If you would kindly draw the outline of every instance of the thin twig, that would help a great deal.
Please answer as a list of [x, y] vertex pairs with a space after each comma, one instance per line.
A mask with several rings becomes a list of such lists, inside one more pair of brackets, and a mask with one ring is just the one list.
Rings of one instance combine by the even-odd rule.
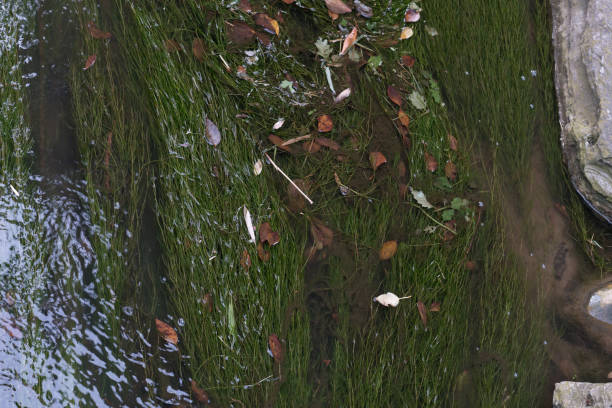
[[311, 136], [312, 135], [308, 134], [306, 135], [305, 135], [293, 138], [286, 141], [281, 144], [280, 146], [287, 146], [303, 140], [309, 139]]
[[267, 153], [264, 153], [265, 156], [270, 162], [276, 170], [280, 173], [296, 188], [298, 192], [302, 194], [304, 197], [311, 205], [314, 204], [312, 200], [290, 179], [276, 164], [270, 157]]

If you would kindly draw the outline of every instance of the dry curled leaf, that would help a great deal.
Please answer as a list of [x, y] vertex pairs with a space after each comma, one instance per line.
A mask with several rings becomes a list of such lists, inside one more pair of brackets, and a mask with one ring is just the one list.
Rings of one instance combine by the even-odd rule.
[[369, 157], [370, 163], [373, 169], [373, 170], [377, 170], [381, 165], [387, 162], [387, 160], [385, 156], [380, 152], [370, 152]]
[[418, 311], [421, 319], [425, 327], [427, 324], [427, 310], [423, 302], [419, 301], [418, 300], [417, 305]]
[[456, 151], [458, 150], [458, 142], [457, 140], [452, 134], [448, 133], [448, 136], [449, 146], [451, 150]]
[[160, 320], [156, 318], [155, 321], [157, 330], [160, 336], [166, 341], [175, 345], [179, 344], [178, 343], [178, 337], [176, 332], [171, 326]]
[[410, 67], [414, 66], [416, 60], [415, 59], [415, 58], [409, 55], [403, 55], [400, 60], [401, 64], [405, 66], [410, 68]]
[[318, 131], [321, 132], [328, 132], [332, 130], [333, 128], [333, 123], [332, 118], [328, 115], [322, 115], [318, 117]]
[[108, 39], [112, 37], [111, 33], [109, 32], [105, 32], [99, 29], [93, 21], [88, 21], [87, 26], [88, 30], [91, 36], [96, 39]]
[[87, 70], [88, 69], [95, 64], [96, 60], [96, 55], [94, 54], [88, 57], [84, 66], [83, 70]]
[[311, 218], [311, 223], [310, 230], [313, 238], [314, 244], [317, 249], [321, 249], [332, 244], [333, 238], [333, 231], [329, 228], [323, 224], [323, 222], [315, 218]]
[[219, 130], [215, 123], [210, 120], [211, 119], [206, 118], [206, 136], [207, 142], [211, 145], [215, 146], [219, 144], [221, 140], [221, 135]]
[[272, 230], [271, 226], [268, 222], [264, 222], [260, 227], [259, 232], [260, 243], [267, 242], [271, 246], [277, 245], [280, 240], [280, 234], [277, 232]]
[[424, 153], [424, 154], [426, 165], [427, 170], [431, 172], [435, 172], [437, 170], [438, 166], [437, 159], [436, 161], [435, 157], [427, 152]]
[[455, 181], [457, 177], [457, 170], [456, 166], [453, 162], [449, 160], [446, 164], [445, 167], [445, 174], [448, 179], [452, 181]]
[[191, 380], [191, 390], [192, 394], [197, 401], [204, 404], [208, 404], [210, 402], [208, 394], [202, 389], [200, 388], [194, 380]]
[[401, 123], [404, 127], [408, 128], [410, 123], [410, 119], [408, 115], [402, 110], [400, 109], [398, 113], [398, 117]]
[[226, 30], [227, 35], [230, 41], [238, 45], [245, 45], [250, 43], [254, 38], [256, 34], [255, 30], [249, 26], [245, 23], [239, 21], [234, 20], [225, 22]]
[[331, 139], [323, 137], [318, 137], [314, 139], [319, 145], [326, 147], [332, 150], [336, 151], [340, 149], [340, 145], [336, 142]]
[[248, 271], [251, 265], [251, 259], [249, 254], [247, 250], [245, 249], [244, 249], [242, 254], [240, 263], [244, 270], [247, 271]]
[[197, 37], [193, 39], [192, 46], [192, 50], [193, 54], [198, 61], [202, 62], [204, 58], [205, 49], [204, 40], [200, 38]]
[[292, 153], [292, 149], [288, 146], [283, 144], [286, 142], [281, 138], [271, 133], [268, 137], [269, 141], [279, 148], [287, 152]]
[[342, 0], [325, 0], [326, 5], [329, 11], [336, 14], [343, 14], [351, 12], [351, 8], [345, 4]]
[[400, 91], [394, 87], [390, 85], [387, 89], [387, 94], [391, 101], [397, 105], [401, 107], [402, 103], [402, 97]]
[[397, 250], [398, 245], [396, 240], [392, 240], [384, 243], [379, 252], [379, 256], [380, 260], [388, 260], [394, 256]]
[[356, 42], [357, 38], [358, 30], [357, 32], [357, 27], [354, 27], [350, 33], [348, 34], [344, 40], [342, 48], [340, 55], [344, 55], [353, 45]]
[[256, 13], [253, 17], [255, 23], [271, 34], [279, 35], [279, 22], [264, 13]]
[[260, 241], [257, 246], [257, 250], [258, 256], [261, 261], [265, 262], [269, 261], [270, 257], [270, 253], [264, 249], [263, 245]]
[[283, 350], [282, 345], [276, 334], [271, 334], [268, 339], [268, 343], [270, 351], [274, 359], [277, 363], [281, 363], [283, 359]]

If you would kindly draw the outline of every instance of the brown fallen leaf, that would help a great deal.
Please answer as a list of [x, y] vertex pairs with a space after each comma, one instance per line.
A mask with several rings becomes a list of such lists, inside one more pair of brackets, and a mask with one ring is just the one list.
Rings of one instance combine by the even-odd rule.
[[426, 165], [427, 170], [431, 172], [435, 172], [437, 170], [438, 166], [437, 159], [436, 161], [435, 157], [427, 152], [424, 153], [424, 154]]
[[272, 42], [271, 38], [268, 34], [259, 32], [256, 32], [255, 35], [259, 42], [266, 47], [270, 46], [271, 42]]
[[91, 36], [96, 39], [108, 39], [112, 37], [111, 33], [109, 32], [105, 32], [99, 29], [93, 21], [88, 21], [87, 26], [88, 30]]
[[277, 232], [272, 230], [271, 226], [268, 222], [264, 222], [259, 229], [259, 238], [261, 243], [267, 242], [271, 246], [278, 244], [280, 240], [280, 234]]
[[293, 4], [295, 1], [296, 0], [281, 0], [286, 4]]
[[290, 153], [293, 153], [292, 148], [291, 150], [290, 146], [284, 145], [285, 141], [279, 137], [273, 134], [268, 135], [268, 140], [274, 144], [274, 145], [283, 150]]
[[356, 42], [357, 38], [358, 30], [357, 32], [357, 27], [354, 27], [350, 33], [348, 34], [344, 40], [342, 48], [340, 55], [344, 55], [353, 45]]
[[261, 261], [265, 262], [269, 261], [270, 257], [270, 253], [264, 249], [263, 245], [260, 241], [257, 246], [257, 250], [258, 256]]
[[456, 166], [453, 162], [449, 160], [446, 164], [445, 167], [445, 174], [448, 179], [452, 181], [455, 181], [457, 177], [457, 170]]
[[409, 55], [403, 55], [400, 60], [401, 64], [405, 66], [410, 68], [410, 67], [414, 66], [416, 60], [415, 59], [415, 58]]
[[402, 103], [402, 97], [400, 91], [398, 90], [394, 87], [390, 85], [387, 89], [387, 94], [391, 101], [397, 105], [401, 107]]
[[440, 303], [438, 302], [432, 302], [429, 309], [429, 312], [439, 312], [440, 310]]
[[333, 128], [333, 123], [332, 118], [328, 115], [322, 115], [318, 117], [318, 131], [321, 132], [328, 132], [332, 130]]
[[204, 404], [208, 404], [210, 401], [208, 394], [202, 389], [200, 388], [194, 380], [191, 380], [191, 390], [192, 394], [197, 401]]
[[178, 343], [178, 337], [176, 332], [171, 326], [160, 320], [156, 318], [155, 321], [157, 330], [160, 336], [166, 341], [175, 345], [179, 344]]
[[373, 170], [375, 170], [383, 164], [387, 162], [387, 160], [385, 156], [380, 152], [371, 152], [369, 155], [369, 160]]
[[[303, 195], [302, 195], [291, 182], [287, 186], [287, 196], [288, 198], [287, 203], [289, 208], [294, 212], [298, 212], [304, 209], [306, 205], [306, 202]], [[295, 179], [294, 182], [301, 190], [308, 194], [310, 186], [311, 184], [301, 179]]]
[[240, 263], [241, 263], [242, 268], [246, 271], [248, 271], [251, 265], [251, 259], [249, 254], [247, 250], [245, 249], [244, 249], [242, 254]]
[[451, 150], [456, 151], [458, 150], [458, 142], [457, 140], [452, 134], [448, 133], [449, 146]]
[[331, 360], [329, 359], [323, 359], [322, 361], [325, 366], [325, 367], [329, 367], [329, 366], [331, 362]]
[[423, 302], [419, 301], [417, 302], [417, 306], [419, 313], [420, 317], [425, 327], [427, 324], [427, 310]]
[[398, 245], [396, 240], [392, 240], [384, 243], [379, 252], [379, 259], [382, 260], [388, 260], [394, 256], [397, 250]]
[[444, 224], [448, 229], [444, 229], [443, 240], [443, 241], [447, 242], [453, 239], [456, 236], [452, 232], [448, 230], [449, 229], [455, 231], [456, 226], [456, 222], [455, 220], [451, 220], [444, 223]]
[[339, 18], [339, 14], [335, 13], [330, 10], [328, 10], [328, 14], [329, 16], [332, 20], [333, 21], [337, 20]]
[[410, 123], [410, 119], [408, 115], [401, 109], [399, 109], [398, 116], [399, 119], [401, 123], [404, 127], [408, 128]]
[[323, 224], [323, 222], [313, 217], [311, 220], [311, 224], [310, 229], [316, 249], [321, 249], [332, 244], [333, 240], [333, 231], [329, 228]]
[[181, 50], [181, 46], [180, 45], [177, 41], [170, 39], [166, 39], [164, 42], [164, 46], [167, 52], [176, 52]]
[[256, 34], [255, 30], [243, 22], [234, 20], [226, 21], [225, 24], [227, 36], [230, 41], [238, 45], [246, 45], [253, 41]]
[[351, 12], [351, 8], [345, 4], [342, 0], [325, 0], [326, 5], [329, 11], [330, 11], [336, 14], [343, 14]]
[[96, 55], [94, 54], [88, 57], [84, 66], [83, 70], [87, 70], [88, 69], [95, 64], [96, 60]]
[[340, 149], [340, 145], [336, 142], [331, 139], [323, 137], [318, 137], [314, 139], [319, 145], [326, 147], [332, 150], [336, 151]]
[[202, 62], [204, 58], [205, 49], [204, 40], [200, 38], [197, 37], [193, 39], [192, 46], [192, 50], [193, 54], [198, 61]]
[[213, 308], [213, 301], [212, 296], [210, 293], [206, 293], [200, 300], [200, 301], [204, 308], [210, 313], [212, 312]]
[[272, 34], [279, 35], [279, 25], [277, 21], [264, 13], [256, 13], [253, 17], [255, 23], [260, 26], [264, 28], [264, 30]]
[[321, 148], [321, 145], [319, 144], [314, 140], [308, 140], [303, 143], [303, 149], [308, 153], [314, 153], [318, 152]]
[[283, 350], [282, 345], [276, 334], [271, 334], [268, 339], [268, 343], [270, 351], [275, 361], [280, 364], [282, 362], [283, 358]]
[[215, 123], [210, 120], [211, 119], [206, 118], [206, 136], [207, 142], [211, 145], [216, 146], [220, 143], [221, 139], [221, 135], [219, 130]]

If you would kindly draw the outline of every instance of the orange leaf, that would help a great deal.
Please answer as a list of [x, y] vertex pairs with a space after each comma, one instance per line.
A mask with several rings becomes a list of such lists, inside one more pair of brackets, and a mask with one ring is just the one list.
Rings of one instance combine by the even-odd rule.
[[318, 117], [318, 131], [321, 132], [328, 132], [332, 130], [333, 128], [333, 123], [332, 118], [328, 115], [322, 115]]
[[445, 167], [445, 174], [448, 179], [452, 181], [455, 181], [457, 177], [457, 169], [455, 165], [452, 161], [449, 160], [446, 164]]
[[432, 302], [429, 309], [430, 312], [439, 312], [440, 310], [440, 303], [438, 302]]
[[428, 171], [434, 172], [437, 170], [438, 166], [437, 159], [436, 161], [435, 157], [427, 152], [424, 153], [426, 163], [426, 167]]
[[420, 317], [422, 321], [425, 326], [427, 325], [427, 311], [425, 305], [420, 301], [417, 302], [417, 306], [419, 313]]
[[282, 345], [276, 334], [271, 334], [268, 339], [268, 343], [270, 351], [272, 354], [274, 359], [277, 363], [281, 363], [283, 358], [283, 352]]
[[287, 152], [292, 153], [291, 147], [283, 145], [285, 141], [279, 137], [273, 134], [269, 134], [268, 138], [272, 143], [281, 149]]
[[336, 14], [342, 14], [351, 12], [351, 8], [345, 4], [342, 0], [325, 0], [326, 5], [329, 11], [330, 11]]
[[351, 32], [347, 35], [343, 43], [342, 50], [341, 49], [340, 55], [344, 55], [353, 45], [356, 41], [358, 32], [357, 31], [357, 27], [354, 27]]
[[396, 88], [392, 86], [388, 86], [387, 90], [387, 94], [389, 98], [390, 98], [392, 102], [401, 107], [402, 103], [402, 97], [400, 91], [396, 89]]
[[97, 28], [97, 27], [93, 21], [91, 21], [87, 23], [87, 27], [90, 34], [93, 38], [98, 39], [108, 39], [112, 37], [111, 33], [109, 32], [104, 32]]
[[340, 146], [339, 144], [331, 139], [323, 137], [319, 137], [314, 139], [319, 145], [324, 146], [335, 151], [339, 150]]
[[407, 55], [403, 55], [401, 58], [401, 64], [410, 68], [410, 67], [414, 66], [415, 62], [416, 61], [414, 57]]
[[156, 327], [159, 334], [164, 340], [173, 344], [176, 345], [178, 344], [178, 337], [176, 331], [170, 326], [164, 322], [158, 319], [155, 319]]
[[264, 249], [263, 245], [260, 241], [257, 246], [257, 250], [258, 256], [259, 257], [261, 261], [266, 262], [270, 259], [270, 253]]
[[410, 123], [410, 119], [408, 115], [402, 110], [400, 109], [398, 113], [398, 117], [401, 123], [404, 127], [408, 128]]
[[256, 33], [255, 30], [243, 22], [233, 20], [225, 22], [226, 32], [229, 39], [232, 42], [239, 45], [245, 45], [250, 43], [254, 38]]
[[454, 151], [457, 151], [458, 149], [458, 142], [457, 140], [452, 134], [448, 133], [448, 137], [450, 149]]
[[208, 404], [210, 400], [208, 395], [204, 390], [200, 388], [194, 380], [191, 380], [191, 390], [193, 395], [197, 401], [202, 403], [204, 404]]
[[397, 250], [398, 245], [397, 241], [393, 240], [392, 241], [388, 241], [384, 243], [379, 252], [379, 256], [380, 260], [388, 260], [394, 256]]
[[334, 21], [339, 18], [339, 14], [335, 13], [330, 10], [328, 10], [328, 14], [332, 20], [333, 21]]
[[279, 35], [279, 25], [277, 21], [264, 13], [256, 13], [253, 18], [255, 23], [260, 26], [264, 28], [264, 30], [272, 34]]
[[303, 146], [304, 150], [308, 153], [314, 153], [318, 152], [321, 148], [321, 145], [319, 144], [314, 140], [304, 141]]
[[371, 152], [369, 156], [369, 159], [372, 166], [373, 170], [377, 170], [378, 167], [387, 162], [387, 160], [385, 156], [380, 152]]
[[271, 226], [268, 222], [264, 222], [259, 229], [259, 234], [260, 242], [263, 243], [267, 241], [270, 246], [277, 245], [280, 240], [280, 236], [278, 232], [272, 230]]
[[87, 70], [88, 69], [95, 64], [96, 60], [96, 55], [94, 54], [95, 55], [90, 55], [87, 59], [84, 67], [83, 70]]
[[241, 265], [245, 271], [249, 269], [251, 265], [251, 259], [249, 254], [247, 250], [245, 249], [244, 249], [242, 254], [241, 261], [240, 260]]
[[192, 46], [192, 51], [196, 59], [201, 62], [203, 61], [205, 51], [205, 47], [203, 39], [197, 37], [193, 39]]

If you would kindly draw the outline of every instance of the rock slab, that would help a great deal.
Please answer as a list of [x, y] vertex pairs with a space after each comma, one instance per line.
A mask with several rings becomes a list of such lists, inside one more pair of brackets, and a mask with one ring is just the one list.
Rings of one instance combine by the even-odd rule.
[[599, 217], [612, 224], [612, 0], [551, 0], [553, 23], [553, 42], [555, 53], [555, 77], [561, 129], [561, 140], [565, 160], [574, 186], [585, 201]]
[[555, 388], [553, 396], [553, 408], [608, 408], [612, 407], [612, 383], [599, 383], [571, 382], [567, 381], [555, 384]]

